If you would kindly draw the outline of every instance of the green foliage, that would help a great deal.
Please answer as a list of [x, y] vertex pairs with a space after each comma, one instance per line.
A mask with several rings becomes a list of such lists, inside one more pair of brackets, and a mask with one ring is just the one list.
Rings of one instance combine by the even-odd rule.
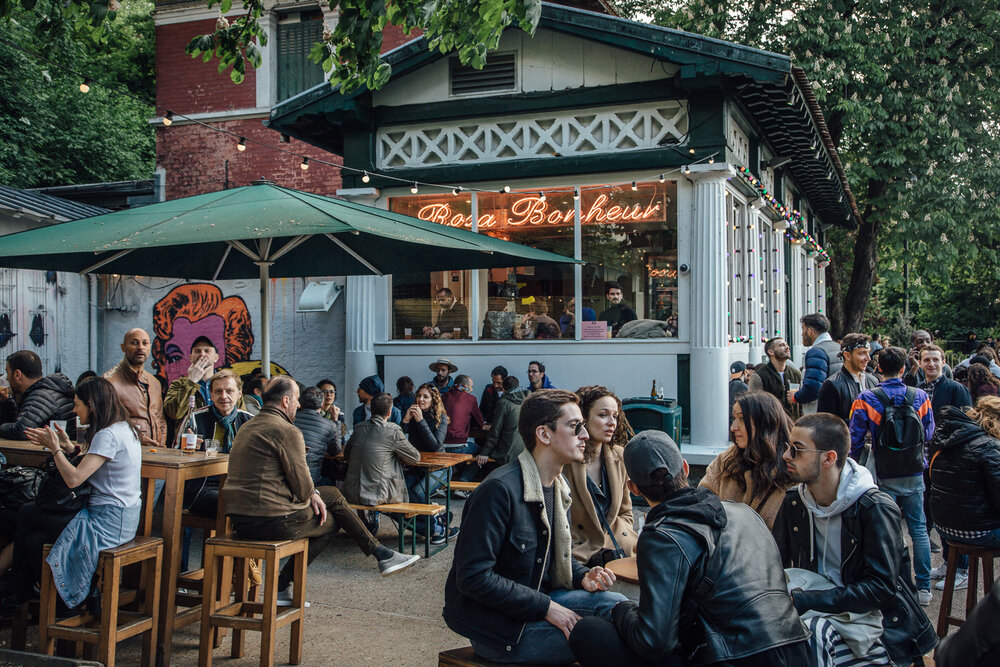
[[[153, 29], [150, 3], [134, 3], [139, 11], [120, 13], [118, 21], [101, 32], [102, 41], [69, 39], [69, 35], [38, 35], [38, 15], [9, 5], [2, 8], [10, 14], [0, 26], [0, 108], [0, 183], [16, 187], [25, 187], [150, 178], [154, 169], [154, 132], [147, 120], [155, 113], [152, 107], [94, 85], [87, 95], [78, 90], [81, 78], [62, 69], [94, 74], [94, 78], [150, 99], [153, 93]], [[43, 56], [52, 63], [43, 62], [17, 49], [11, 43]]]

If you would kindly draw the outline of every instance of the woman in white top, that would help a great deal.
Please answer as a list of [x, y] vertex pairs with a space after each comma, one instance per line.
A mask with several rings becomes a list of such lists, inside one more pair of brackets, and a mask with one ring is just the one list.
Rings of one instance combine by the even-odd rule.
[[62, 429], [25, 429], [31, 441], [52, 450], [56, 468], [68, 487], [73, 489], [89, 481], [90, 491], [87, 507], [80, 511], [66, 527], [55, 542], [47, 560], [52, 570], [56, 589], [70, 609], [77, 606], [88, 596], [100, 551], [127, 543], [135, 537], [141, 512], [141, 444], [113, 387], [107, 380], [97, 377], [85, 381], [76, 388], [74, 408], [82, 426], [87, 424], [87, 452], [76, 467], [67, 459], [78, 450]]

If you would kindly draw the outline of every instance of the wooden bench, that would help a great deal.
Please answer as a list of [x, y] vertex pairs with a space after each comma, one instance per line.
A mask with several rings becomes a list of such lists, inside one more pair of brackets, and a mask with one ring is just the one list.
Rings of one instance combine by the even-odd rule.
[[[395, 517], [398, 522], [398, 551], [403, 552], [405, 548], [405, 530], [411, 530], [411, 554], [415, 554], [417, 538], [416, 517], [423, 516], [430, 518], [443, 513], [446, 509], [445, 505], [410, 503], [387, 503], [375, 506], [348, 504], [352, 509], [363, 511], [371, 511], [380, 512]], [[430, 543], [432, 532], [431, 522], [429, 519], [425, 525], [425, 559], [431, 556]], [[442, 549], [447, 545], [447, 535], [446, 542]]]
[[[491, 661], [476, 655], [472, 647], [467, 647], [445, 651], [439, 653], [439, 667], [500, 667], [505, 663], [499, 663]], [[532, 667], [529, 665], [522, 665], [522, 667]], [[572, 663], [576, 665], [579, 663]]]
[[461, 491], [472, 492], [479, 486], [480, 482], [452, 481], [450, 487], [452, 491]]

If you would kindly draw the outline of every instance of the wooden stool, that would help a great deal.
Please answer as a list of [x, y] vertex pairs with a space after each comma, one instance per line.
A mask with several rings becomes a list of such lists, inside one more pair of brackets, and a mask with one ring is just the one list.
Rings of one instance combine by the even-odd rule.
[[[115, 548], [100, 551], [96, 572], [100, 576], [101, 616], [96, 620], [88, 611], [56, 622], [57, 595], [51, 570], [46, 560], [52, 545], [44, 546], [39, 615], [39, 652], [53, 656], [55, 639], [63, 639], [97, 646], [99, 660], [107, 667], [114, 667], [117, 643], [144, 632], [141, 664], [152, 667], [155, 662], [155, 652], [163, 544], [161, 538], [137, 537], [130, 542]], [[138, 612], [120, 610], [120, 606], [136, 599], [134, 595], [124, 595], [121, 589], [123, 567], [144, 564], [142, 585], [144, 595]]]
[[[276, 630], [290, 624], [291, 628], [289, 659], [290, 664], [300, 664], [302, 654], [306, 574], [308, 543], [307, 539], [268, 542], [239, 539], [230, 537], [214, 537], [207, 540], [204, 560], [205, 570], [203, 591], [216, 591], [219, 574], [226, 566], [228, 559], [233, 559], [235, 572], [245, 572], [247, 559], [262, 560], [264, 572], [264, 598], [262, 603], [257, 601], [256, 587], [249, 588], [246, 575], [237, 578], [234, 602], [230, 603], [227, 594], [222, 601], [214, 595], [203, 597], [199, 665], [203, 667], [212, 665], [212, 630], [216, 627], [233, 628], [231, 657], [236, 658], [244, 657], [244, 632], [248, 630], [261, 632], [260, 665], [270, 667], [274, 662], [273, 649]], [[284, 557], [293, 557], [293, 604], [279, 612], [277, 605], [279, 562]]]
[[993, 560], [1000, 557], [1000, 548], [980, 547], [949, 541], [948, 546], [949, 551], [943, 596], [940, 609], [937, 630], [938, 637], [943, 638], [947, 635], [949, 625], [961, 626], [965, 619], [951, 615], [956, 572], [959, 557], [966, 554], [969, 558], [968, 583], [966, 606], [966, 618], [977, 603], [979, 591], [979, 567], [982, 567], [984, 575], [984, 587], [988, 595], [994, 581]]

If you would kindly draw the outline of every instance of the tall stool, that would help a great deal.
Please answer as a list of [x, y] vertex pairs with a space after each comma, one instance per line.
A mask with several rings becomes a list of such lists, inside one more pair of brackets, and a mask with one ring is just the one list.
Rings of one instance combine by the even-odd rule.
[[[210, 667], [212, 661], [213, 629], [217, 627], [233, 628], [231, 656], [236, 659], [244, 656], [244, 632], [249, 630], [261, 633], [260, 666], [271, 667], [274, 663], [274, 645], [276, 630], [287, 625], [291, 625], [289, 664], [300, 664], [302, 655], [306, 573], [308, 543], [306, 539], [269, 542], [239, 539], [234, 537], [214, 537], [206, 540], [205, 555], [199, 663], [200, 667]], [[227, 593], [221, 599], [208, 593], [218, 591], [217, 581], [222, 570], [228, 570], [228, 560], [233, 560], [233, 569], [237, 572], [246, 572], [248, 559], [260, 559], [264, 572], [264, 591], [263, 602], [257, 602], [256, 587], [250, 587], [246, 576], [236, 576], [234, 601], [230, 604]], [[279, 610], [277, 604], [279, 567], [280, 559], [293, 557], [294, 579], [292, 606]]]
[[[141, 664], [151, 667], [155, 664], [155, 651], [163, 544], [161, 538], [137, 537], [130, 542], [115, 548], [101, 551], [98, 558], [97, 573], [100, 578], [101, 602], [101, 618], [95, 618], [87, 611], [56, 621], [57, 594], [51, 570], [46, 560], [52, 545], [44, 546], [39, 613], [39, 651], [53, 656], [55, 640], [60, 639], [97, 646], [99, 660], [107, 667], [114, 667], [117, 644], [123, 640], [144, 633]], [[141, 587], [144, 593], [139, 611], [123, 611], [120, 606], [136, 599], [136, 595], [125, 595], [121, 588], [123, 568], [135, 565], [143, 569]]]
[[961, 626], [965, 619], [951, 615], [956, 572], [959, 557], [966, 554], [969, 558], [968, 583], [966, 605], [966, 619], [977, 603], [979, 590], [979, 566], [983, 569], [984, 589], [988, 595], [994, 583], [993, 559], [1000, 557], [1000, 548], [979, 547], [955, 542], [948, 542], [949, 553], [948, 557], [944, 591], [940, 609], [937, 630], [938, 637], [943, 638], [947, 635], [949, 625]]

